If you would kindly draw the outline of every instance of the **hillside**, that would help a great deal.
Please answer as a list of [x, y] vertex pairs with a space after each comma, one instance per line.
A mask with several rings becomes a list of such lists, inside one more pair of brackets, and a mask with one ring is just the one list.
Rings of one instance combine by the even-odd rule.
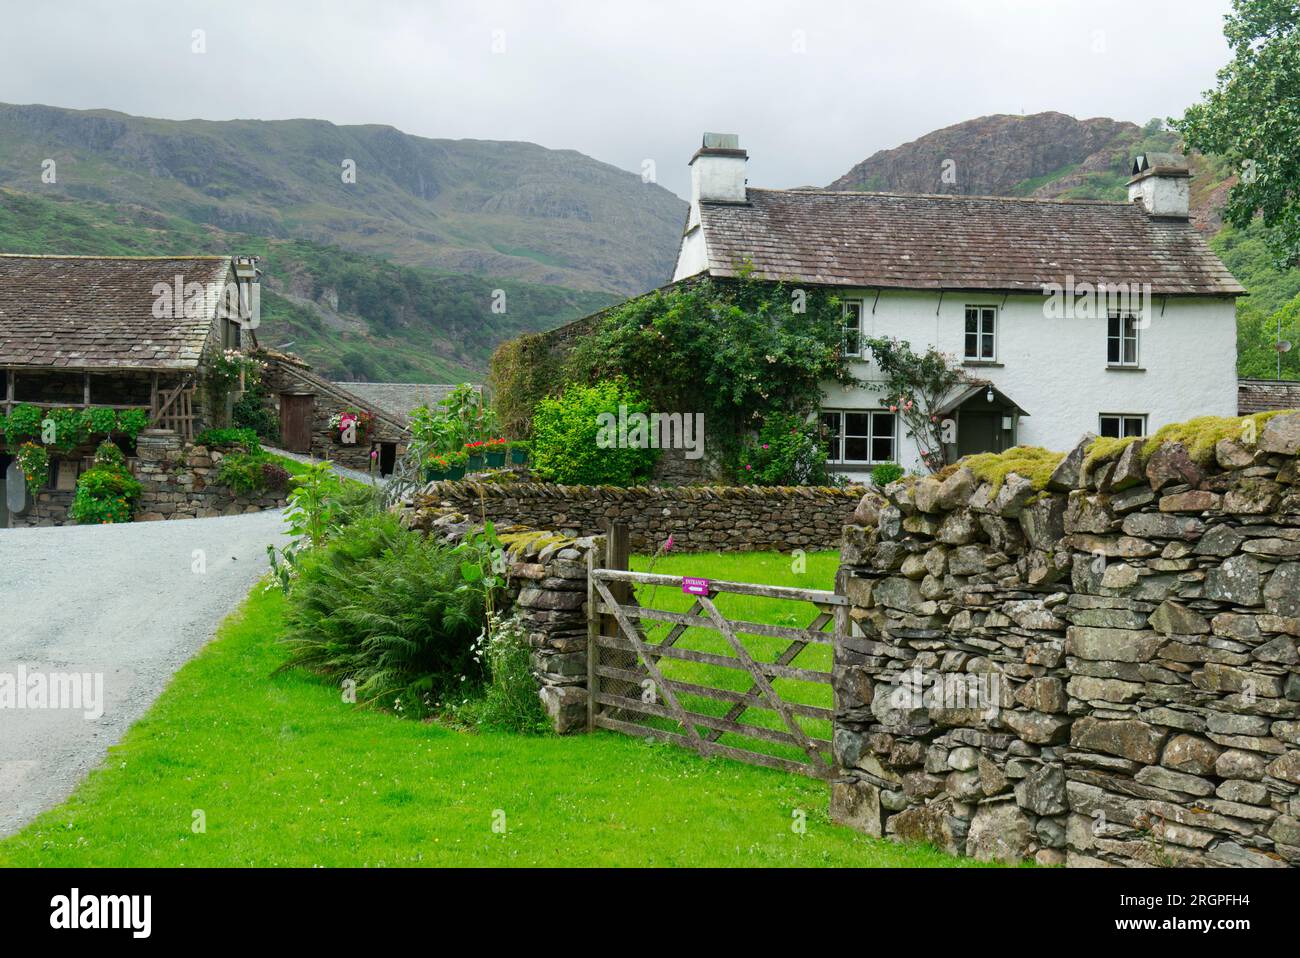
[[[146, 209], [231, 233], [316, 242], [442, 273], [464, 273], [627, 296], [658, 286], [670, 277], [687, 205], [667, 190], [574, 151], [549, 150], [530, 143], [432, 139], [410, 135], [387, 126], [340, 126], [317, 120], [253, 121], [158, 120], [111, 112], [0, 104], [0, 185], [23, 192]], [[56, 182], [42, 183], [42, 162], [55, 160]], [[343, 182], [343, 161], [355, 162], [355, 183]]]
[[[1126, 201], [1131, 158], [1139, 153], [1180, 151], [1180, 138], [1154, 120], [1141, 127], [1133, 123], [1103, 118], [1081, 120], [1051, 112], [1025, 116], [996, 115], [978, 118], [926, 134], [912, 142], [871, 155], [828, 186], [832, 189]], [[1300, 269], [1279, 267], [1270, 256], [1259, 224], [1241, 232], [1224, 226], [1220, 213], [1234, 178], [1219, 159], [1192, 153], [1192, 222], [1208, 236], [1211, 245], [1250, 293], [1238, 305], [1239, 371], [1242, 376], [1272, 378], [1276, 373], [1276, 312], [1291, 304], [1287, 317], [1300, 316]], [[1300, 379], [1300, 349], [1283, 356], [1283, 377]], [[1300, 340], [1296, 318], [1283, 318], [1283, 336]], [[945, 160], [954, 174], [944, 179]]]
[[[409, 382], [481, 381], [495, 344], [526, 332], [548, 329], [618, 300], [613, 294], [400, 266], [375, 258], [304, 240], [273, 239], [217, 229], [137, 206], [114, 206], [63, 197], [42, 197], [0, 188], [0, 251], [56, 254], [145, 255], [247, 252], [260, 257], [263, 273], [262, 326], [256, 331], [260, 342], [297, 352], [326, 376], [338, 379]], [[505, 313], [492, 311], [493, 295], [498, 288], [505, 292]]]

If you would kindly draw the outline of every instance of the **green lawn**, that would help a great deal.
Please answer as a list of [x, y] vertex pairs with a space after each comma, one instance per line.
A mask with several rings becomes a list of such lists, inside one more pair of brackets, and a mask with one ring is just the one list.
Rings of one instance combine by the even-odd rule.
[[[301, 673], [270, 675], [283, 658], [275, 642], [284, 603], [279, 593], [259, 588], [204, 651], [181, 670], [160, 699], [65, 804], [44, 814], [20, 833], [0, 843], [0, 864], [11, 866], [300, 866], [421, 865], [948, 866], [966, 863], [925, 848], [874, 840], [828, 823], [826, 785], [811, 779], [720, 759], [704, 760], [685, 750], [606, 732], [561, 738], [469, 733], [358, 709], [343, 702], [337, 690]], [[718, 578], [781, 578], [782, 556], [681, 557], [658, 563], [660, 571], [678, 567]], [[834, 560], [810, 556], [809, 569], [824, 577]], [[196, 809], [206, 817], [206, 832], [191, 831]], [[791, 826], [806, 814], [804, 834]]]

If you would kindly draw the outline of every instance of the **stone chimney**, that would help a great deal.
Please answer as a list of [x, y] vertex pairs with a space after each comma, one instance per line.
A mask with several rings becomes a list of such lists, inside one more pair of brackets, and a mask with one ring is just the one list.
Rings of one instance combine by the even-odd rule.
[[691, 203], [693, 220], [698, 216], [698, 204], [702, 202], [743, 203], [747, 200], [745, 171], [747, 152], [739, 147], [738, 134], [704, 133], [702, 146], [690, 160], [692, 190]]
[[1132, 177], [1128, 185], [1129, 201], [1139, 200], [1148, 214], [1155, 217], [1187, 220], [1190, 214], [1190, 172], [1186, 157], [1178, 154], [1162, 153], [1137, 155], [1132, 167]]
[[[258, 258], [251, 256], [236, 255], [232, 259], [232, 265], [238, 285], [238, 319], [243, 330], [255, 330], [260, 324], [260, 271], [257, 267]], [[254, 333], [251, 337], [253, 343], [257, 343]]]

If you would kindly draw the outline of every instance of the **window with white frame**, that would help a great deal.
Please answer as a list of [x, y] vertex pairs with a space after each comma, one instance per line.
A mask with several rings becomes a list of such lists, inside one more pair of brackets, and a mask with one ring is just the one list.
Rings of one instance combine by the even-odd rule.
[[1110, 414], [1102, 413], [1099, 418], [1099, 433], [1101, 437], [1116, 438], [1123, 438], [1147, 435], [1147, 414]]
[[896, 415], [886, 411], [862, 410], [823, 410], [821, 417], [823, 427], [829, 438], [828, 461], [839, 463], [879, 464], [896, 461]]
[[1138, 319], [1133, 314], [1110, 314], [1108, 321], [1107, 354], [1107, 364], [1113, 366], [1137, 366], [1139, 361], [1139, 330]]
[[997, 308], [993, 306], [968, 305], [965, 310], [965, 336], [964, 357], [966, 361], [977, 362], [996, 362], [996, 316]]
[[862, 353], [862, 327], [863, 303], [859, 300], [847, 300], [842, 303], [843, 327], [843, 351], [845, 356], [852, 357], [860, 357]]

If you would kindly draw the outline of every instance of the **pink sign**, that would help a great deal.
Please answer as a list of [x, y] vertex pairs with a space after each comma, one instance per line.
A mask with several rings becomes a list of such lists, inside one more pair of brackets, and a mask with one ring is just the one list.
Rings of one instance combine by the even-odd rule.
[[693, 595], [707, 595], [709, 591], [709, 580], [700, 578], [684, 577], [682, 583], [682, 590], [684, 594]]

